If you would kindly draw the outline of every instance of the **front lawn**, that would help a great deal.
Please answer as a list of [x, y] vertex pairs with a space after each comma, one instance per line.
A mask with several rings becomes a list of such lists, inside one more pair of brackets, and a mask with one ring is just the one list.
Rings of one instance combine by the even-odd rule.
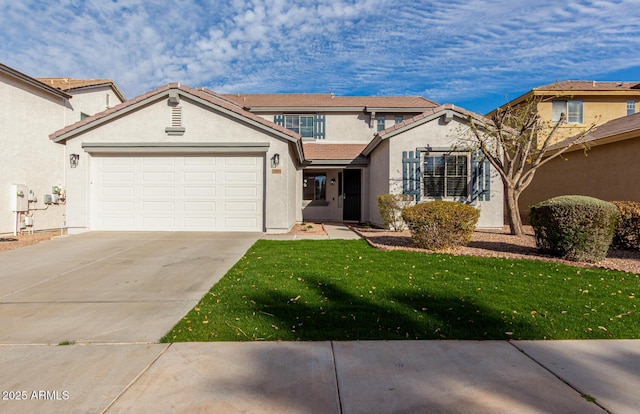
[[329, 240], [275, 241], [259, 240], [247, 253], [162, 340], [162, 342], [252, 340], [372, 340], [395, 339], [588, 339], [640, 338], [640, 319], [638, 315], [636, 295], [640, 294], [640, 275], [600, 269], [572, 267], [549, 262], [376, 250], [362, 240]]

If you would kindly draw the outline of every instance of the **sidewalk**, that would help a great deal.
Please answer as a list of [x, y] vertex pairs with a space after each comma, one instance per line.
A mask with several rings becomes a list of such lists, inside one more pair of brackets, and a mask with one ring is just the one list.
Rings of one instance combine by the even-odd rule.
[[585, 340], [581, 341], [374, 341], [337, 342], [237, 342], [152, 344], [103, 344], [55, 346], [0, 345], [0, 361], [3, 367], [2, 391], [25, 392], [26, 399], [0, 399], [0, 412], [61, 413], [75, 412], [112, 413], [336, 413], [607, 413], [640, 413], [640, 340]]

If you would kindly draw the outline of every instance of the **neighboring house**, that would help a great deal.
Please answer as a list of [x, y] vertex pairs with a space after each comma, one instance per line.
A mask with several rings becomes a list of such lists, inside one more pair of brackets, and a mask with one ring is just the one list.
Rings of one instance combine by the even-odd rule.
[[458, 142], [470, 113], [452, 106], [438, 106], [432, 102], [418, 97], [338, 97], [331, 95], [223, 95], [174, 83], [162, 87], [69, 126], [52, 134], [51, 139], [79, 157], [77, 169], [66, 165], [67, 199], [67, 225], [71, 233], [89, 230], [174, 230], [286, 232], [297, 222], [304, 220], [370, 222], [381, 225], [376, 198], [379, 193], [404, 192], [412, 194], [416, 200], [447, 199], [472, 203], [481, 209], [481, 227], [502, 227], [502, 187], [496, 174], [468, 148], [461, 147]]
[[[0, 150], [0, 176], [3, 180], [0, 184], [0, 233], [12, 233], [24, 226], [28, 229], [49, 229], [66, 227], [64, 213], [65, 166], [70, 162], [64, 147], [54, 144], [47, 138], [50, 133], [80, 118], [80, 111], [91, 113], [104, 110], [104, 106], [100, 107], [92, 103], [98, 100], [104, 102], [103, 91], [87, 90], [77, 91], [83, 95], [78, 100], [74, 99], [76, 92], [73, 88], [66, 91], [58, 89], [58, 85], [43, 83], [8, 66], [0, 64], [0, 121], [3, 126], [0, 136], [2, 143]], [[58, 204], [44, 204], [45, 194], [53, 194], [54, 186], [61, 190]], [[119, 103], [123, 97], [114, 94], [113, 104]], [[27, 211], [16, 214], [15, 209], [26, 209]], [[112, 90], [118, 90], [112, 83]]]
[[[587, 129], [593, 125], [601, 125], [611, 120], [636, 113], [640, 99], [640, 82], [612, 82], [567, 80], [537, 87], [501, 107], [513, 106], [523, 102], [528, 99], [537, 97], [541, 99], [538, 105], [538, 112], [542, 120], [551, 124], [557, 123], [562, 113], [566, 114], [566, 120], [559, 128], [555, 142], [561, 141]], [[490, 118], [497, 111], [495, 110], [486, 115]]]
[[[575, 145], [561, 156], [551, 161], [538, 170], [531, 184], [522, 194], [520, 200], [520, 207], [524, 217], [528, 218], [530, 206], [552, 197], [562, 195], [586, 195], [609, 201], [620, 200], [640, 201], [640, 188], [636, 184], [640, 177], [640, 165], [636, 157], [640, 152], [640, 113], [609, 121], [585, 137], [585, 144], [589, 150], [585, 151], [583, 146]], [[551, 152], [567, 144], [560, 143], [551, 148]]]

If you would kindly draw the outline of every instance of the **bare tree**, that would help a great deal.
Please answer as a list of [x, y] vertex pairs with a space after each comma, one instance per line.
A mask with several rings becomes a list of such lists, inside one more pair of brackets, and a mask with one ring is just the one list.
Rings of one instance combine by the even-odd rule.
[[507, 213], [511, 234], [522, 235], [523, 229], [518, 202], [521, 194], [532, 181], [538, 169], [553, 159], [558, 157], [575, 145], [583, 144], [586, 135], [592, 131], [595, 125], [563, 141], [557, 145], [553, 145], [560, 125], [566, 121], [566, 114], [562, 114], [559, 121], [554, 123], [542, 121], [538, 113], [538, 105], [543, 97], [534, 97], [513, 106], [508, 106], [498, 109], [488, 122], [472, 115], [468, 118], [474, 144], [483, 154], [500, 175], [504, 185]]

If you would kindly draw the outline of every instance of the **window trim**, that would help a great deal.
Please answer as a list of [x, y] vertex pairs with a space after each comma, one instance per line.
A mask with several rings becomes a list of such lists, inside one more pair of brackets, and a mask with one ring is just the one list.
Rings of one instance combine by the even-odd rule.
[[378, 116], [377, 118], [376, 116], [377, 126], [377, 131], [379, 132], [384, 130], [385, 128], [385, 122], [386, 120], [384, 116]]
[[[420, 158], [421, 176], [422, 181], [420, 187], [421, 196], [425, 199], [432, 200], [470, 200], [472, 193], [471, 185], [472, 163], [472, 153], [467, 151], [432, 151], [422, 153]], [[447, 177], [461, 177], [455, 175], [447, 176], [447, 157], [457, 157], [462, 156], [466, 157], [465, 164], [465, 195], [447, 195]], [[441, 195], [428, 195], [426, 186], [428, 182], [426, 165], [428, 157], [435, 158], [443, 157], [445, 171], [442, 180], [443, 191]]]
[[[566, 117], [563, 124], [584, 124], [584, 102], [581, 100], [559, 100], [552, 100], [552, 109], [551, 122], [557, 123], [560, 119], [561, 114], [564, 113]], [[573, 104], [579, 104], [579, 111], [573, 111], [573, 117], [572, 115], [572, 111], [570, 111], [570, 106]], [[558, 113], [558, 107], [562, 104], [562, 112]], [[579, 113], [579, 118], [575, 117], [576, 112]]]
[[627, 100], [627, 107], [626, 105], [627, 112], [627, 116], [630, 115], [632, 115], [636, 113], [636, 106], [637, 104], [635, 100]]

